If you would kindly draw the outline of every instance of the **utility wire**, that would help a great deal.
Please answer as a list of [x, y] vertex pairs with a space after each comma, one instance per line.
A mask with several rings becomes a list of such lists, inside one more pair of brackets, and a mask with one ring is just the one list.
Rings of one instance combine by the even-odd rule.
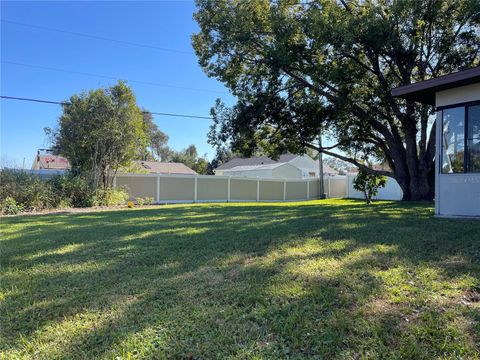
[[83, 33], [65, 30], [36, 25], [23, 23], [22, 22], [12, 21], [4, 19], [0, 19], [1, 22], [11, 24], [32, 28], [37, 29], [68, 34], [83, 37], [104, 41], [107, 41], [122, 44], [139, 47], [147, 48], [161, 51], [177, 53], [182, 54], [195, 55], [193, 52], [189, 51], [175, 49], [144, 44], [121, 40], [105, 37]]
[[[6, 64], [40, 69], [50, 71], [60, 72], [73, 74], [101, 78], [113, 80], [119, 80], [119, 78], [111, 76], [91, 73], [77, 71], [57, 68], [31, 64], [22, 63], [4, 60], [2, 60], [1, 63]], [[179, 86], [167, 84], [151, 82], [139, 80], [129, 79], [122, 79], [131, 83], [135, 83], [153, 86], [163, 87], [175, 89], [184, 90], [203, 92], [207, 92], [221, 94], [226, 94], [226, 92], [208, 89], [188, 87]]]
[[[15, 100], [33, 102], [50, 104], [61, 105], [71, 105], [71, 102], [63, 102], [47, 100], [21, 97], [17, 97], [2, 95], [0, 95], [1, 99], [11, 100]], [[191, 115], [172, 113], [157, 112], [149, 111], [142, 111], [142, 113], [148, 113], [153, 115], [157, 115], [175, 117], [187, 118], [202, 119], [212, 120], [214, 118], [203, 116]]]

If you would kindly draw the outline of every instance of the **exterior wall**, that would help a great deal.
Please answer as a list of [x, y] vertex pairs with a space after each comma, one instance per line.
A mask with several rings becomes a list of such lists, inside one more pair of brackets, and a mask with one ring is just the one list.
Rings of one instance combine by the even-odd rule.
[[[480, 217], [480, 173], [470, 173], [442, 174], [440, 161], [436, 161], [435, 187], [435, 214], [441, 216], [465, 216]], [[437, 92], [436, 95], [436, 107], [459, 104], [467, 102], [480, 100], [480, 83]], [[436, 159], [441, 159], [442, 120], [440, 117], [436, 123]]]
[[478, 84], [473, 84], [459, 87], [457, 88], [440, 91], [436, 93], [436, 107], [458, 104], [473, 101], [480, 100], [480, 83], [476, 83]]
[[320, 176], [319, 175], [319, 166], [318, 161], [313, 160], [313, 159], [306, 155], [302, 156], [299, 156], [291, 160], [289, 163], [290, 164], [301, 170], [301, 178], [308, 178], [310, 172], [314, 172], [316, 177]]
[[[378, 195], [373, 198], [379, 200], [401, 200], [403, 196], [403, 192], [398, 184], [395, 179], [388, 177], [386, 187], [379, 189]], [[364, 194], [358, 191], [353, 188], [353, 181], [356, 175], [347, 175], [347, 198], [362, 199], [364, 198]]]
[[253, 178], [272, 178], [272, 170], [268, 169], [269, 170], [253, 170], [237, 171], [233, 171], [225, 170], [222, 172], [224, 176], [248, 177]]
[[280, 179], [302, 179], [302, 171], [296, 167], [287, 163], [285, 164], [273, 169], [271, 178]]

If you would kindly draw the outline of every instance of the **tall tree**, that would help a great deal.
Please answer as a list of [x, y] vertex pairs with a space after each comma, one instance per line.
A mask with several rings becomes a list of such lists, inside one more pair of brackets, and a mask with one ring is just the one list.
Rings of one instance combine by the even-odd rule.
[[56, 133], [54, 147], [63, 155], [68, 158], [73, 170], [86, 175], [91, 178], [92, 184], [96, 187], [102, 184], [106, 187], [111, 185], [112, 175], [122, 166], [127, 166], [140, 152], [145, 150], [147, 143], [142, 118], [142, 113], [136, 102], [133, 92], [125, 83], [121, 82], [111, 87], [98, 89], [71, 96], [69, 104], [63, 105], [63, 113], [59, 119], [58, 131]]
[[164, 161], [170, 156], [171, 150], [167, 145], [169, 137], [165, 133], [161, 131], [155, 123], [153, 117], [151, 113], [143, 109], [143, 126], [144, 130], [147, 140], [147, 148], [143, 148], [139, 149], [140, 153], [139, 152], [138, 157], [142, 160], [152, 160], [159, 159]]
[[[214, 122], [210, 135], [210, 143], [220, 146], [226, 143], [247, 155], [260, 147], [274, 156], [285, 151], [301, 153], [310, 148], [349, 162], [366, 171], [395, 178], [403, 190], [404, 199], [432, 199], [434, 195], [434, 123], [433, 108], [391, 97], [391, 89], [479, 64], [480, 40], [480, 2], [476, 0], [349, 0], [275, 1], [197, 0], [198, 10], [194, 16], [200, 27], [200, 32], [193, 36], [193, 43], [201, 65], [208, 75], [222, 81], [239, 100], [229, 109], [218, 100], [212, 111]], [[366, 163], [372, 157], [387, 163], [391, 170], [374, 171]], [[336, 144], [321, 148], [316, 140], [320, 131], [336, 139]]]

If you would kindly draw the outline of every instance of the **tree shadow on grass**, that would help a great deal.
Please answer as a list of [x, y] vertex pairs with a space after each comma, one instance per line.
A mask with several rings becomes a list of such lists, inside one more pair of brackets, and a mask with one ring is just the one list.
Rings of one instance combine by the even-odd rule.
[[[42, 342], [42, 334], [80, 316], [91, 317], [92, 326], [86, 325], [56, 348], [52, 346], [49, 353], [59, 357], [78, 358], [121, 355], [122, 348], [139, 356], [223, 358], [230, 355], [239, 357], [263, 354], [268, 357], [284, 357], [290, 355], [337, 357], [342, 354], [363, 352], [370, 346], [379, 351], [390, 346], [407, 354], [419, 347], [419, 353], [437, 349], [435, 345], [408, 340], [417, 324], [405, 325], [401, 306], [392, 306], [385, 298], [388, 284], [377, 274], [398, 268], [413, 271], [424, 265], [437, 269], [442, 281], [451, 281], [470, 272], [479, 279], [478, 222], [433, 219], [431, 210], [422, 205], [382, 203], [367, 207], [358, 202], [346, 202], [340, 204], [268, 205], [255, 206], [225, 205], [170, 207], [144, 210], [107, 212], [10, 219], [6, 223], [21, 234], [13, 233], [2, 242], [4, 280], [2, 285], [8, 290], [3, 305], [2, 348], [8, 351], [21, 349], [23, 340]], [[369, 304], [377, 302], [389, 304], [373, 311], [374, 327], [362, 326]], [[442, 321], [428, 323], [440, 336], [451, 336], [446, 316], [440, 316]], [[463, 260], [438, 270], [453, 255]], [[408, 335], [405, 340], [395, 342], [391, 334]], [[433, 305], [425, 308], [422, 315], [436, 311]], [[368, 342], [355, 341], [357, 336], [364, 336]]]

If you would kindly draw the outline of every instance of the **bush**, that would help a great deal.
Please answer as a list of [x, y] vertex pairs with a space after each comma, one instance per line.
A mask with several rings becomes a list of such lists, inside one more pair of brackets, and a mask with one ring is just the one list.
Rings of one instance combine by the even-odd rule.
[[127, 191], [122, 188], [110, 188], [105, 190], [98, 190], [97, 194], [99, 202], [99, 205], [111, 206], [124, 204], [127, 200], [129, 196]]
[[96, 192], [86, 179], [79, 176], [68, 175], [64, 176], [56, 176], [47, 182], [51, 185], [55, 200], [55, 207], [59, 207], [63, 205], [62, 207], [66, 207], [70, 206], [75, 207], [89, 207], [97, 205], [98, 201], [98, 196]]
[[361, 170], [355, 178], [353, 182], [353, 186], [355, 190], [363, 192], [367, 204], [371, 203], [373, 197], [377, 195], [379, 188], [385, 187], [387, 179], [386, 177], [368, 173], [362, 170]]
[[0, 202], [2, 203], [9, 197], [15, 200], [16, 204], [21, 205], [24, 211], [27, 210], [42, 210], [42, 209], [55, 207], [55, 196], [50, 185], [37, 176], [21, 171], [9, 170], [0, 170]]
[[7, 197], [2, 201], [1, 208], [3, 214], [10, 215], [15, 215], [25, 210], [24, 206], [22, 204], [18, 204], [15, 199], [11, 197]]
[[137, 198], [136, 199], [137, 205], [139, 206], [143, 206], [145, 202], [143, 198], [139, 197]]
[[154, 202], [154, 198], [150, 197], [147, 197], [143, 200], [145, 200], [145, 204], [148, 205], [152, 205]]

